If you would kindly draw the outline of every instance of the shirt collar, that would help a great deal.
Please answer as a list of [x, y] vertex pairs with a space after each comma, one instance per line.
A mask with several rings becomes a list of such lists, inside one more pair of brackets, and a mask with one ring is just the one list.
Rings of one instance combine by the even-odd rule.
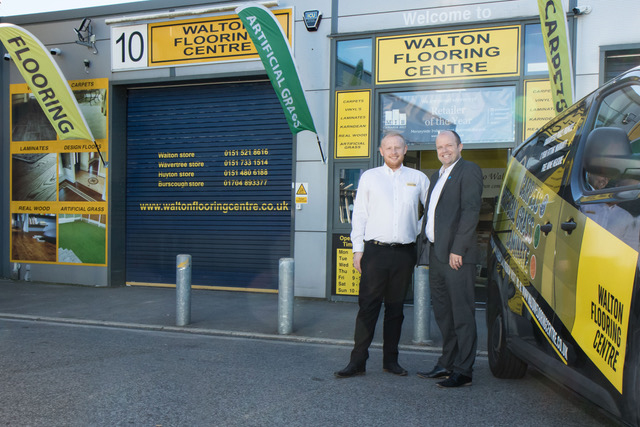
[[455, 165], [460, 161], [461, 157], [457, 159], [453, 164], [446, 168], [443, 167], [445, 166], [441, 166], [439, 173], [439, 176], [447, 175], [448, 176]]
[[396, 170], [395, 171], [390, 168], [385, 162], [383, 165], [383, 166], [385, 173], [389, 175], [392, 175], [396, 173], [400, 172], [405, 168], [404, 165], [402, 165]]

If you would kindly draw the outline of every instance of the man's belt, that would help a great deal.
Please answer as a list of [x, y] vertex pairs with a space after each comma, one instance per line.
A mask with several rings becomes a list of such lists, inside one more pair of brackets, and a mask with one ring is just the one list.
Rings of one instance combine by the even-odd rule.
[[394, 247], [398, 248], [402, 247], [406, 247], [414, 245], [414, 243], [402, 244], [404, 243], [388, 243], [382, 242], [375, 240], [368, 240], [370, 241], [365, 241], [365, 243], [369, 243], [375, 245], [385, 247]]

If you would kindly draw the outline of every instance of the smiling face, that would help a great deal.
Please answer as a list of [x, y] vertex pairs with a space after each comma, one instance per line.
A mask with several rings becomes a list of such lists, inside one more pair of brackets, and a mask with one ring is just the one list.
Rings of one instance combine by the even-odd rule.
[[398, 135], [388, 135], [382, 139], [380, 147], [380, 153], [383, 158], [386, 165], [393, 170], [397, 170], [401, 167], [408, 148], [402, 137]]
[[447, 131], [443, 131], [436, 137], [436, 147], [438, 159], [439, 159], [445, 168], [449, 167], [461, 157], [461, 152], [463, 147], [463, 143], [458, 143], [457, 139], [453, 133]]
[[599, 175], [589, 173], [588, 176], [588, 181], [592, 186], [595, 190], [599, 190], [605, 188], [609, 182], [609, 178]]

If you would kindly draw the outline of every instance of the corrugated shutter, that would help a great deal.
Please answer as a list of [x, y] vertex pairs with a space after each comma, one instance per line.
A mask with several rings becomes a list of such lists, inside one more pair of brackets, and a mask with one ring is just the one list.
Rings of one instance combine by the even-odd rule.
[[[277, 289], [278, 259], [291, 256], [292, 137], [279, 103], [269, 81], [139, 89], [128, 91], [127, 145], [126, 282], [176, 283], [176, 254], [192, 254], [192, 284], [204, 286]], [[174, 153], [193, 153], [193, 157], [173, 157]], [[203, 162], [204, 167], [176, 165]], [[183, 177], [179, 173], [191, 173], [195, 176]], [[170, 156], [161, 158], [162, 152]]]

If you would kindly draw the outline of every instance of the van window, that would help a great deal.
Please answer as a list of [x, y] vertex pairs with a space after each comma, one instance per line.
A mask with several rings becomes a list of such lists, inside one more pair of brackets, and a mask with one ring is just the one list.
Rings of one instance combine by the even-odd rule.
[[[626, 176], [600, 176], [584, 171], [582, 175], [584, 194], [580, 199], [580, 210], [637, 251], [640, 247], [639, 239], [640, 227], [640, 181]], [[622, 87], [603, 98], [598, 107], [594, 128], [617, 128], [623, 130], [627, 137], [631, 153], [640, 153], [640, 85], [633, 84]]]
[[640, 153], [640, 85], [628, 85], [606, 96], [600, 104], [596, 118], [595, 128], [600, 127], [616, 127], [622, 129], [628, 135], [633, 153]]
[[554, 191], [558, 192], [565, 176], [566, 169], [570, 167], [573, 156], [573, 140], [584, 122], [587, 110], [585, 102], [581, 102], [572, 107], [569, 111], [531, 137], [518, 151], [515, 156], [530, 172]]

